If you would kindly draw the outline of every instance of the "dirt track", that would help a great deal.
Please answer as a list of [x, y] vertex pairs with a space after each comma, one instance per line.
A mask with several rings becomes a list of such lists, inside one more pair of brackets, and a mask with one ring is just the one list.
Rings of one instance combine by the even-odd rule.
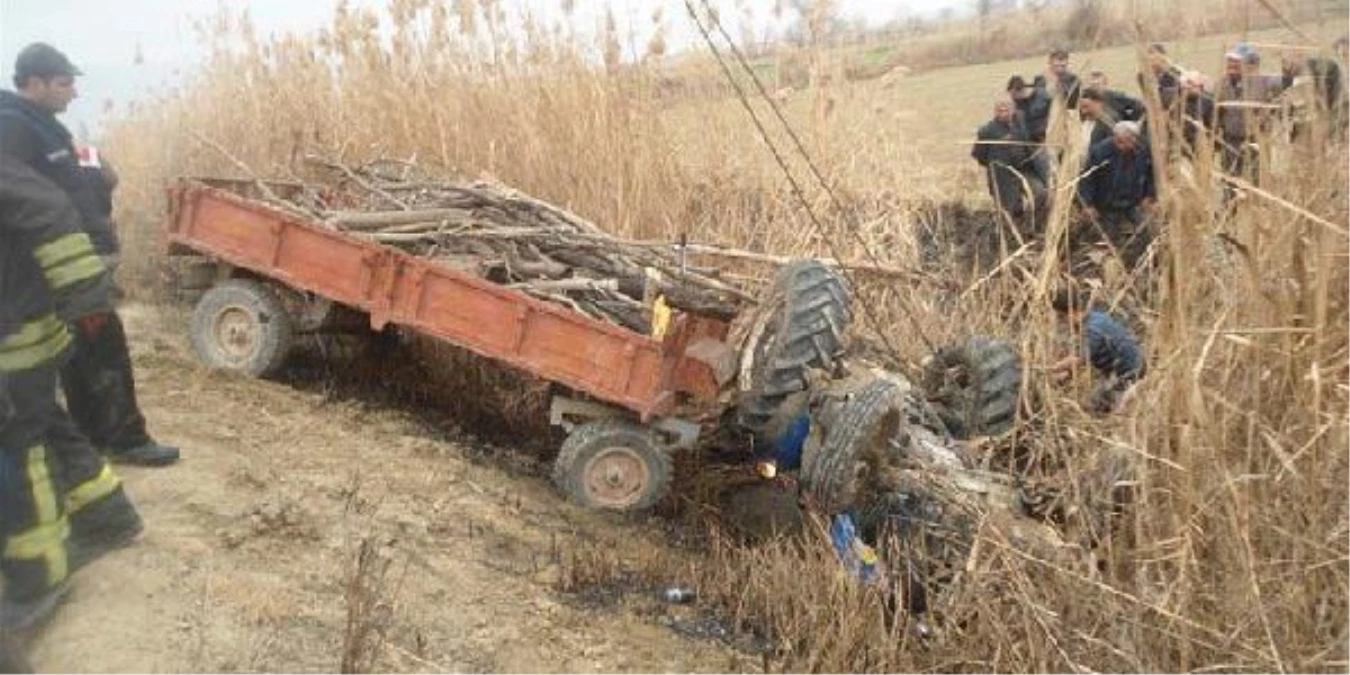
[[388, 599], [394, 601], [386, 648], [375, 669], [399, 671], [744, 671], [744, 657], [711, 641], [690, 641], [629, 611], [588, 609], [557, 594], [559, 547], [592, 545], [661, 546], [649, 529], [574, 508], [563, 502], [543, 478], [513, 475], [468, 459], [462, 447], [427, 434], [406, 417], [278, 384], [205, 371], [192, 359], [174, 322], [141, 305], [122, 310], [132, 337], [142, 400], [153, 434], [184, 447], [184, 461], [169, 469], [122, 469], [122, 475], [148, 526], [137, 545], [109, 556], [79, 573], [71, 600], [32, 645], [32, 658], [39, 671], [336, 671], [341, 658], [346, 614], [345, 579], [361, 539], [369, 537], [392, 557]]

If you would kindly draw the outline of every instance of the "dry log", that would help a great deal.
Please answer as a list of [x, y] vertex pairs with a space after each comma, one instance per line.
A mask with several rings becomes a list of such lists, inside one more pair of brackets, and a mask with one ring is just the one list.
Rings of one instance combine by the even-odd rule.
[[436, 223], [464, 215], [461, 209], [421, 209], [409, 211], [342, 212], [332, 212], [325, 214], [325, 221], [338, 229], [351, 230], [378, 230], [386, 227], [419, 223]]
[[546, 292], [588, 291], [618, 291], [620, 282], [616, 279], [598, 279], [573, 278], [556, 280], [523, 282], [509, 285], [513, 288], [522, 288], [526, 287]]
[[570, 270], [566, 265], [538, 253], [536, 248], [533, 252], [534, 256], [523, 255], [518, 247], [512, 247], [503, 250], [509, 272], [518, 277], [525, 278], [537, 277], [535, 278], [558, 279], [567, 275]]

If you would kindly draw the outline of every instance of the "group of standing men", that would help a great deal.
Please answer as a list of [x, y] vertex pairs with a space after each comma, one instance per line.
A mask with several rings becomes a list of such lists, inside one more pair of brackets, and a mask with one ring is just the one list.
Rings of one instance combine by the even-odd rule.
[[[978, 130], [972, 156], [985, 169], [988, 188], [998, 208], [1020, 230], [1038, 232], [1048, 211], [1056, 166], [1064, 164], [1071, 138], [1048, 142], [1052, 128], [1061, 128], [1055, 112], [1077, 111], [1083, 160], [1073, 179], [1081, 218], [1069, 239], [1074, 248], [1085, 240], [1108, 244], [1131, 271], [1139, 264], [1154, 238], [1149, 216], [1157, 200], [1153, 149], [1146, 102], [1114, 89], [1103, 72], [1090, 72], [1084, 84], [1069, 68], [1069, 53], [1058, 49], [1049, 55], [1047, 72], [1030, 82], [1015, 74], [1007, 83], [1008, 98], [996, 102], [993, 119]], [[1212, 93], [1202, 73], [1180, 69], [1169, 57], [1163, 44], [1148, 47], [1149, 72], [1138, 75], [1141, 92], [1156, 91], [1157, 110], [1174, 133], [1171, 158], [1199, 159], [1202, 152], [1217, 152], [1222, 173], [1250, 184], [1260, 184], [1261, 144], [1273, 130], [1275, 120], [1284, 116], [1288, 138], [1310, 144], [1345, 139], [1348, 116], [1342, 73], [1349, 41], [1343, 37], [1334, 45], [1338, 60], [1309, 56], [1303, 49], [1284, 52], [1280, 76], [1261, 73], [1261, 54], [1250, 45], [1240, 44], [1225, 54], [1225, 76]], [[1082, 363], [1090, 363], [1100, 378], [1091, 398], [1091, 408], [1099, 413], [1117, 410], [1147, 369], [1144, 349], [1126, 325], [1090, 302], [1090, 297], [1070, 284], [1056, 295], [1051, 304], [1082, 348], [1054, 364], [1055, 377], [1067, 376]], [[1239, 193], [1230, 188], [1224, 195], [1231, 202]]]
[[[41, 42], [21, 50], [14, 67], [14, 91], [0, 91], [0, 302], [0, 577], [4, 580], [0, 605], [0, 648], [47, 616], [65, 595], [72, 574], [103, 554], [132, 541], [142, 530], [142, 521], [109, 462], [147, 466], [169, 465], [179, 458], [179, 450], [151, 439], [136, 399], [134, 377], [123, 325], [113, 306], [111, 273], [120, 249], [110, 215], [116, 176], [92, 148], [77, 148], [68, 130], [56, 118], [76, 95], [75, 78], [81, 74], [63, 53]], [[58, 401], [58, 383], [66, 405]]]
[[[972, 156], [986, 171], [988, 189], [999, 209], [1023, 230], [1037, 231], [1048, 211], [1054, 175], [1065, 158], [1066, 138], [1048, 144], [1054, 111], [1076, 111], [1085, 151], [1075, 190], [1084, 220], [1115, 250], [1127, 268], [1134, 268], [1153, 241], [1148, 216], [1157, 198], [1146, 102], [1111, 87], [1106, 74], [1096, 70], [1083, 81], [1069, 69], [1069, 53], [1058, 49], [1049, 54], [1047, 71], [1029, 83], [1019, 74], [1007, 81], [1008, 98], [996, 102], [993, 119], [978, 130]], [[1148, 48], [1149, 72], [1138, 75], [1141, 92], [1155, 87], [1160, 111], [1180, 132], [1173, 145], [1178, 155], [1194, 159], [1202, 148], [1217, 148], [1225, 174], [1255, 183], [1259, 182], [1260, 140], [1278, 116], [1287, 113], [1292, 137], [1308, 136], [1312, 120], [1328, 120], [1332, 138], [1344, 137], [1347, 115], [1341, 65], [1334, 59], [1314, 57], [1299, 49], [1284, 52], [1279, 76], [1261, 74], [1261, 53], [1249, 45], [1239, 44], [1225, 55], [1225, 76], [1213, 93], [1202, 73], [1181, 69], [1169, 57], [1165, 45], [1155, 43]], [[1344, 61], [1347, 39], [1336, 41], [1336, 54]]]

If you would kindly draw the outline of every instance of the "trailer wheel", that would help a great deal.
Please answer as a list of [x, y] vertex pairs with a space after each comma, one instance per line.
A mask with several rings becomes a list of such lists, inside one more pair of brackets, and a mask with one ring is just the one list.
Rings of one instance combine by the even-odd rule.
[[852, 318], [851, 297], [845, 280], [821, 262], [807, 259], [794, 261], [780, 270], [751, 329], [742, 355], [739, 412], [742, 424], [755, 433], [764, 434], [779, 407], [791, 394], [808, 389], [811, 369], [831, 369], [844, 350], [844, 334]]
[[638, 511], [653, 507], [664, 495], [672, 478], [669, 455], [649, 430], [635, 423], [619, 419], [604, 419], [586, 423], [576, 428], [564, 443], [554, 465], [553, 478], [558, 487], [572, 500], [586, 507], [622, 511]]
[[896, 463], [898, 453], [891, 447], [907, 420], [898, 402], [900, 387], [894, 382], [882, 378], [867, 383], [836, 404], [838, 408], [823, 417], [830, 419], [823, 440], [817, 444], [809, 443], [804, 453], [800, 478], [803, 488], [816, 507], [829, 514], [839, 513], [857, 505], [866, 487], [873, 487], [883, 479], [887, 469]]
[[941, 348], [925, 366], [923, 384], [925, 396], [952, 436], [959, 439], [1000, 434], [1010, 429], [1015, 422], [1022, 377], [1021, 363], [1016, 348], [1005, 340], [976, 336], [964, 342]]
[[196, 305], [190, 329], [190, 340], [194, 350], [203, 363], [211, 367], [238, 371], [259, 377], [275, 372], [284, 361], [294, 336], [293, 320], [274, 291], [263, 283], [248, 279], [231, 279], [214, 286], [203, 295]]

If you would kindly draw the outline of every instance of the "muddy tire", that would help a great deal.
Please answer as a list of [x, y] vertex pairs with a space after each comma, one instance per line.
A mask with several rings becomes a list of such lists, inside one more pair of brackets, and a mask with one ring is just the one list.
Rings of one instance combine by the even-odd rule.
[[231, 279], [214, 286], [201, 297], [196, 306], [190, 328], [190, 342], [199, 359], [210, 367], [237, 371], [258, 377], [275, 373], [284, 361], [294, 338], [293, 319], [275, 292], [264, 283], [248, 279]]
[[741, 358], [751, 360], [742, 366], [738, 409], [741, 425], [763, 436], [779, 408], [788, 397], [809, 387], [809, 372], [815, 369], [830, 370], [844, 351], [844, 335], [852, 319], [851, 295], [844, 278], [817, 260], [796, 260], [781, 269], [764, 301]]
[[925, 366], [923, 389], [928, 402], [954, 438], [963, 439], [1001, 434], [1011, 429], [1016, 420], [1022, 377], [1021, 361], [1015, 347], [1004, 340], [977, 336], [962, 343], [941, 348]]
[[606, 419], [586, 423], [576, 428], [564, 443], [554, 464], [553, 477], [555, 483], [572, 501], [589, 508], [623, 511], [641, 511], [654, 506], [665, 494], [669, 487], [671, 476], [671, 463], [667, 452], [648, 429], [635, 423], [618, 419]]
[[904, 414], [897, 402], [901, 389], [895, 382], [879, 379], [868, 382], [839, 403], [837, 409], [824, 416], [830, 420], [819, 445], [809, 445], [804, 453], [800, 478], [802, 486], [812, 505], [828, 514], [835, 514], [856, 506], [869, 484], [877, 480], [899, 457], [892, 444], [905, 423]]

